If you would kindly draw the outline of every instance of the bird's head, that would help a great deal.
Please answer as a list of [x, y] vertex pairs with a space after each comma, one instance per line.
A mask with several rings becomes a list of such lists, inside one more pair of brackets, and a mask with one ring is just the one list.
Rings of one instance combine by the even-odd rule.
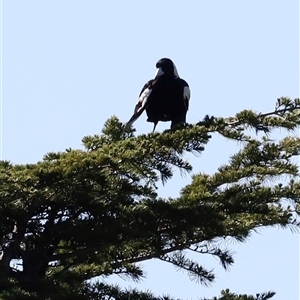
[[161, 58], [156, 64], [156, 66], [157, 70], [155, 74], [155, 79], [163, 75], [170, 76], [177, 78], [179, 77], [175, 64], [170, 59], [166, 58]]

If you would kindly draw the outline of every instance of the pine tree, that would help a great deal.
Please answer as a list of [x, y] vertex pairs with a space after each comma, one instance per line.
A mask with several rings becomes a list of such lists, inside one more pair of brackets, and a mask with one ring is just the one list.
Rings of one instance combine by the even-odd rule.
[[[126, 129], [115, 116], [106, 121], [101, 135], [83, 137], [84, 150], [68, 149], [63, 152], [48, 154], [37, 164], [15, 165], [3, 160], [0, 166], [0, 299], [172, 299], [166, 296], [156, 296], [149, 292], [122, 289], [117, 286], [108, 285], [100, 280], [112, 274], [123, 274], [135, 280], [143, 277], [143, 270], [135, 263], [154, 258], [159, 259], [185, 271], [193, 279], [207, 286], [215, 280], [215, 274], [183, 254], [187, 248], [199, 254], [208, 254], [218, 258], [225, 269], [233, 264], [232, 252], [220, 246], [219, 240], [228, 236], [244, 243], [252, 231], [263, 226], [281, 226], [285, 228], [298, 228], [299, 201], [300, 193], [299, 168], [293, 159], [300, 154], [300, 138], [289, 134], [300, 126], [300, 99], [279, 98], [274, 111], [262, 115], [247, 109], [230, 118], [207, 117], [197, 124], [182, 126], [171, 131], [135, 136], [133, 128]], [[194, 174], [190, 183], [184, 187], [178, 197], [165, 199], [158, 196], [157, 183], [171, 180], [174, 170], [191, 173], [193, 167], [183, 156], [188, 153], [202, 153], [215, 134], [220, 134], [226, 139], [238, 141], [241, 145], [239, 150], [213, 174]], [[255, 295], [237, 295], [227, 290], [213, 300], [265, 300], [273, 297], [274, 291]], [[278, 128], [287, 132], [281, 140], [272, 139], [272, 133]], [[287, 175], [290, 179], [285, 183], [281, 181], [282, 175]], [[98, 275], [99, 280], [87, 281]]]

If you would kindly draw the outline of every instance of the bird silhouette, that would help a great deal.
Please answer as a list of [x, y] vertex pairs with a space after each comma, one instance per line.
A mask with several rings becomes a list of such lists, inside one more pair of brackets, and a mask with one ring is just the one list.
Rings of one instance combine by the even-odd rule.
[[156, 63], [156, 73], [154, 79], [148, 81], [144, 86], [140, 94], [132, 116], [126, 124], [128, 127], [134, 123], [142, 114], [146, 109], [147, 117], [148, 115], [147, 121], [154, 123], [153, 133], [159, 121], [168, 122], [166, 121], [171, 121], [171, 130], [177, 125], [182, 123], [186, 123], [186, 115], [189, 107], [190, 93], [190, 89], [188, 83], [179, 77], [176, 66], [171, 59], [163, 58]]

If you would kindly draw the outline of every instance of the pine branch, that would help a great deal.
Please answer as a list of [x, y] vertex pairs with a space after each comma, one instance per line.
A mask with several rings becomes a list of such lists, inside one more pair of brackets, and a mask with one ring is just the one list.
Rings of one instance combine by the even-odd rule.
[[[240, 140], [249, 140], [250, 138], [242, 134], [242, 132], [247, 125], [256, 130], [256, 132], [260, 131], [264, 131], [266, 133], [270, 132], [272, 127], [284, 127], [290, 130], [295, 128], [300, 125], [299, 116], [300, 112], [300, 103], [299, 98], [292, 100], [288, 98], [283, 97], [277, 99], [276, 107], [273, 111], [265, 113], [255, 113], [249, 110], [245, 110], [239, 113], [234, 117], [229, 118], [225, 119], [206, 116], [203, 121], [197, 123], [198, 126], [203, 126], [207, 128], [212, 132], [216, 131], [224, 135], [229, 137], [235, 134], [237, 139], [238, 135]], [[274, 119], [267, 118], [273, 116], [279, 117], [281, 121]], [[238, 131], [234, 131], [235, 128]]]
[[178, 270], [183, 270], [187, 271], [190, 278], [206, 286], [208, 286], [214, 281], [215, 277], [211, 269], [210, 271], [209, 271], [205, 269], [197, 263], [187, 258], [182, 252], [183, 251], [179, 251], [172, 253], [172, 255], [164, 255], [160, 257], [160, 260], [170, 263], [178, 268]]
[[[268, 116], [272, 116], [274, 115], [279, 117], [284, 120], [285, 120], [284, 115], [289, 112], [294, 112], [298, 110], [300, 110], [300, 104], [299, 99], [295, 99], [294, 102], [287, 98], [278, 98], [277, 101], [274, 111], [269, 112], [265, 113], [260, 113], [256, 115], [256, 119], [261, 122]], [[249, 125], [254, 125], [257, 129], [258, 130], [263, 130], [268, 132], [268, 127], [267, 127], [263, 124], [256, 124], [256, 125], [250, 122], [249, 121]], [[243, 121], [244, 120], [238, 120], [226, 123], [226, 125], [230, 126], [234, 126], [241, 125]]]
[[227, 270], [229, 265], [231, 265], [234, 263], [233, 256], [232, 258], [233, 253], [227, 250], [222, 250], [216, 247], [210, 247], [207, 245], [194, 245], [188, 248], [189, 250], [198, 254], [209, 254], [215, 256], [216, 256], [219, 258], [222, 265], [225, 270]]
[[259, 294], [259, 293], [254, 296], [252, 295], [240, 294], [236, 294], [229, 291], [229, 289], [227, 289], [222, 291], [221, 292], [221, 296], [212, 298], [213, 299], [202, 298], [202, 300], [267, 300], [273, 298], [273, 297], [275, 294], [275, 292], [271, 291]]

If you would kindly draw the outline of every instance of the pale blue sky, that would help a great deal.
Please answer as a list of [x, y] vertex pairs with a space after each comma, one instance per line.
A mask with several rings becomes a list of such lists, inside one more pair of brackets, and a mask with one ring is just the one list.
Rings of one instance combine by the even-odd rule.
[[[281, 96], [299, 97], [299, 5], [297, 0], [194, 0], [111, 1], [65, 0], [56, 1], [2, 0], [2, 158], [17, 163], [32, 163], [42, 159], [44, 154], [51, 151], [61, 151], [68, 147], [80, 148], [82, 136], [99, 133], [105, 121], [113, 114], [125, 122], [131, 115], [139, 93], [144, 83], [154, 75], [156, 61], [163, 57], [169, 57], [175, 62], [180, 76], [190, 83], [192, 94], [187, 120], [191, 123], [201, 120], [206, 114], [218, 116], [230, 116], [245, 108], [263, 112], [272, 110], [277, 98]], [[187, 275], [162, 262], [152, 261], [143, 263], [148, 277], [136, 287], [143, 289], [149, 289], [158, 294], [164, 293], [187, 299], [218, 295], [221, 289], [230, 288], [233, 292], [252, 293], [276, 290], [275, 300], [290, 300], [299, 299], [299, 236], [287, 230], [268, 229], [254, 235], [243, 245], [228, 245], [236, 252], [235, 263], [228, 272], [223, 271], [216, 260], [203, 256], [196, 256], [207, 268], [216, 268], [217, 281], [208, 289], [189, 280]], [[213, 173], [219, 165], [226, 162], [229, 155], [237, 150], [237, 146], [216, 136], [203, 155], [196, 159], [192, 157], [195, 172]], [[159, 190], [162, 196], [176, 196], [181, 187], [190, 181], [190, 177], [182, 178], [177, 173], [173, 180]], [[152, 124], [146, 122], [146, 116], [142, 116], [135, 124], [138, 134], [152, 131]], [[161, 131], [168, 128], [169, 124], [159, 123], [157, 130]], [[113, 278], [124, 286], [136, 286], [132, 283]]]

